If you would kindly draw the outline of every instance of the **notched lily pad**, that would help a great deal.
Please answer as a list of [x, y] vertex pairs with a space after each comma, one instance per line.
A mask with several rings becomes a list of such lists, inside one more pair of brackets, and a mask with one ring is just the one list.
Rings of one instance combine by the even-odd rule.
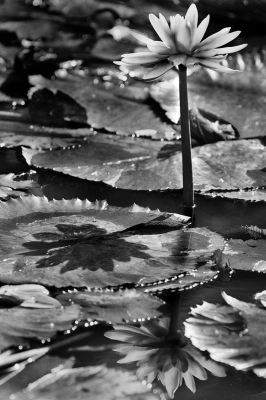
[[[164, 123], [157, 117], [148, 104], [139, 104], [136, 102], [121, 98], [118, 91], [113, 91], [110, 85], [107, 87], [99, 82], [93, 84], [93, 78], [81, 78], [72, 76], [71, 78], [63, 80], [56, 80], [50, 81], [39, 76], [31, 77], [31, 83], [35, 85], [53, 90], [58, 89], [72, 97], [77, 102], [87, 110], [87, 123], [95, 129], [105, 129], [110, 132], [114, 132], [129, 135], [133, 135], [136, 131], [146, 129], [153, 129], [157, 132], [156, 139], [165, 138], [165, 134], [174, 131], [174, 126]], [[119, 90], [123, 94], [123, 87]]]
[[252, 271], [266, 273], [266, 239], [252, 239], [245, 241], [238, 239], [232, 239], [227, 242], [224, 253], [226, 254], [230, 263], [231, 268], [236, 269]]
[[49, 374], [32, 383], [22, 392], [12, 395], [13, 400], [50, 400], [52, 395], [54, 400], [86, 400], [102, 400], [103, 398], [107, 400], [129, 400], [133, 399], [140, 400], [158, 400], [161, 398], [159, 389], [155, 395], [148, 386], [141, 383], [133, 372], [122, 369], [114, 368], [109, 368], [102, 366], [85, 367], [64, 369]]
[[20, 180], [20, 176], [16, 176], [16, 175], [11, 173], [4, 175], [0, 175], [0, 198], [5, 199], [9, 198], [13, 198], [25, 196], [30, 194], [34, 194], [36, 196], [41, 196], [43, 195], [41, 187], [35, 182], [30, 180]]
[[192, 316], [185, 321], [186, 334], [191, 340], [194, 346], [203, 351], [208, 351], [212, 359], [216, 361], [231, 365], [238, 370], [252, 370], [259, 376], [265, 375], [266, 355], [265, 336], [266, 310], [258, 307], [254, 304], [244, 302], [236, 299], [223, 293], [223, 297], [227, 305], [212, 304], [205, 302], [201, 305], [193, 308], [191, 312]]
[[238, 138], [240, 137], [238, 130], [234, 126], [224, 119], [217, 115], [206, 110], [199, 109], [193, 106], [190, 110], [191, 138], [196, 140], [199, 145], [206, 144], [214, 143], [220, 141], [230, 140]]
[[163, 214], [136, 206], [122, 209], [108, 206], [105, 202], [91, 203], [87, 201], [75, 200], [49, 201], [45, 198], [30, 197], [0, 204], [2, 217], [1, 224], [1, 243], [2, 258], [0, 266], [0, 281], [7, 283], [40, 283], [50, 286], [99, 287], [123, 285], [127, 283], [145, 284], [174, 277], [181, 272], [198, 269], [198, 258], [203, 254], [212, 254], [215, 250], [224, 248], [224, 239], [219, 235], [204, 228], [181, 229], [187, 222], [189, 218], [175, 214]]
[[32, 149], [49, 149], [83, 144], [84, 142], [92, 133], [89, 128], [78, 128], [74, 129], [55, 127], [48, 127], [41, 124], [45, 121], [42, 119], [38, 121], [39, 125], [32, 124], [28, 122], [5, 120], [0, 121], [1, 130], [0, 133], [0, 146], [12, 147], [21, 146], [21, 145], [26, 146]]
[[[75, 176], [91, 180], [102, 181], [118, 188], [140, 190], [178, 189], [182, 187], [182, 160], [180, 148], [174, 142], [164, 146], [162, 142], [156, 143], [141, 139], [119, 138], [104, 138], [108, 135], [98, 135], [94, 136], [92, 149], [87, 146], [68, 150], [64, 152], [63, 150], [39, 153], [32, 151], [24, 150], [24, 155], [28, 163], [36, 166], [49, 168]], [[266, 176], [265, 172], [253, 178], [253, 171], [264, 167], [266, 162], [266, 154], [265, 147], [260, 140], [239, 140], [214, 143], [194, 148], [192, 154], [194, 173], [194, 188], [203, 194], [212, 190], [226, 190], [252, 188], [256, 188], [266, 185]], [[87, 153], [93, 151], [93, 157], [88, 157]], [[163, 156], [162, 152], [167, 145], [167, 150]], [[112, 147], [112, 152], [108, 150], [107, 145]]]
[[139, 292], [135, 290], [129, 290], [127, 289], [123, 291], [87, 292], [89, 291], [67, 293], [59, 295], [57, 299], [62, 305], [75, 304], [80, 306], [80, 319], [82, 320], [103, 321], [113, 323], [129, 322], [133, 320], [141, 320], [150, 317], [157, 317], [161, 315], [164, 309], [163, 306], [163, 302], [155, 297], [148, 294]]

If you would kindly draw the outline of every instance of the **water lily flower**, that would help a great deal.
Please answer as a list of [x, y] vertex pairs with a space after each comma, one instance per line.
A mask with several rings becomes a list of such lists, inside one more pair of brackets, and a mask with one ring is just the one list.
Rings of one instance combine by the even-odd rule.
[[132, 35], [147, 46], [147, 51], [143, 52], [131, 53], [122, 55], [122, 60], [115, 63], [129, 68], [140, 65], [150, 69], [143, 79], [147, 81], [151, 81], [160, 77], [170, 69], [182, 65], [186, 67], [190, 67], [196, 64], [215, 71], [231, 73], [236, 71], [222, 65], [221, 63], [229, 53], [233, 53], [241, 50], [247, 46], [247, 44], [243, 44], [231, 47], [221, 47], [232, 41], [240, 34], [240, 31], [230, 32], [230, 28], [225, 28], [214, 34], [202, 40], [207, 29], [210, 19], [209, 14], [198, 26], [198, 13], [196, 5], [192, 4], [183, 18], [180, 14], [170, 17], [170, 25], [161, 13], [158, 18], [153, 14], [149, 15], [151, 24], [161, 40], [155, 41], [145, 36], [132, 31]]
[[117, 346], [114, 350], [126, 356], [117, 362], [122, 363], [137, 362], [137, 375], [140, 380], [145, 380], [149, 383], [153, 382], [156, 377], [160, 380], [165, 387], [170, 397], [173, 398], [176, 391], [182, 384], [183, 378], [187, 387], [194, 393], [196, 389], [194, 377], [203, 380], [207, 380], [207, 374], [205, 368], [212, 372], [214, 375], [222, 377], [225, 376], [224, 368], [212, 361], [206, 359], [190, 345], [186, 341], [182, 332], [178, 330], [173, 337], [168, 337], [170, 318], [163, 318], [158, 321], [148, 321], [142, 324], [140, 328], [128, 325], [114, 325], [114, 331], [109, 331], [104, 334], [109, 338], [123, 342], [125, 344]]

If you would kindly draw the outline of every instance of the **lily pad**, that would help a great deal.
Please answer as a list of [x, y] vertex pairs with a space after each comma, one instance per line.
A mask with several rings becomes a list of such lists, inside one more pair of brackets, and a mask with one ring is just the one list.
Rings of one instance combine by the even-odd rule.
[[174, 129], [172, 125], [164, 123], [157, 117], [148, 104], [139, 104], [135, 102], [127, 100], [123, 98], [123, 88], [117, 89], [113, 93], [112, 84], [108, 85], [100, 83], [98, 79], [75, 77], [73, 76], [67, 79], [50, 81], [40, 76], [34, 76], [29, 80], [34, 86], [47, 88], [53, 90], [59, 90], [69, 95], [77, 102], [87, 110], [87, 123], [95, 129], [105, 129], [110, 132], [115, 132], [120, 134], [133, 135], [139, 130], [149, 129], [153, 129], [157, 132], [156, 139], [160, 139], [169, 136], [169, 133], [174, 133]]
[[197, 269], [199, 256], [213, 253], [217, 249], [223, 249], [224, 241], [221, 236], [204, 228], [196, 228], [180, 230], [187, 222], [189, 218], [175, 214], [160, 214], [137, 206], [121, 209], [109, 206], [104, 202], [91, 203], [87, 201], [76, 200], [48, 201], [44, 198], [28, 197], [16, 201], [12, 200], [1, 204], [1, 233], [1, 241], [2, 259], [0, 269], [0, 281], [7, 283], [40, 283], [50, 286], [98, 287], [122, 285], [126, 283], [145, 284], [174, 277], [180, 273]]
[[[182, 187], [182, 161], [180, 145], [172, 143], [164, 146], [162, 142], [155, 143], [142, 139], [138, 139], [106, 137], [108, 135], [96, 135], [88, 145], [68, 150], [61, 150], [39, 153], [25, 149], [23, 153], [28, 163], [35, 166], [49, 168], [75, 176], [91, 180], [102, 181], [116, 187], [125, 189], [154, 190], [170, 188], [175, 189]], [[255, 188], [266, 185], [266, 174], [262, 169], [260, 174], [254, 175], [254, 171], [265, 167], [266, 159], [265, 147], [260, 140], [238, 140], [234, 141], [219, 142], [194, 148], [192, 152], [192, 157], [194, 169], [194, 185], [196, 189], [203, 193], [211, 190]], [[93, 156], [87, 156], [93, 152]], [[113, 146], [112, 151], [108, 150]]]
[[193, 345], [203, 351], [208, 351], [212, 359], [216, 361], [231, 365], [238, 370], [245, 370], [252, 369], [256, 374], [259, 369], [260, 371], [259, 377], [263, 371], [265, 375], [266, 355], [265, 336], [266, 310], [258, 307], [254, 304], [244, 302], [236, 299], [223, 293], [223, 297], [227, 305], [212, 304], [205, 302], [191, 311], [192, 317], [188, 318], [185, 323], [186, 331], [186, 336], [190, 337]]
[[208, 193], [204, 194], [208, 197], [213, 198], [224, 198], [233, 200], [239, 202], [265, 202], [266, 200], [266, 191], [263, 187], [258, 189], [254, 188], [255, 189], [244, 189], [229, 191], [212, 191]]
[[67, 293], [59, 295], [56, 299], [63, 305], [74, 304], [79, 305], [81, 310], [80, 317], [82, 320], [103, 321], [110, 323], [114, 323], [129, 322], [133, 320], [143, 320], [149, 317], [157, 317], [162, 315], [163, 308], [160, 310], [164, 303], [155, 297], [148, 294], [139, 292], [135, 290], [127, 290], [114, 292], [110, 291], [100, 292], [87, 292], [89, 291]]
[[34, 194], [35, 196], [42, 195], [42, 190], [40, 186], [36, 182], [29, 180], [19, 180], [19, 176], [11, 173], [6, 175], [0, 175], [0, 198], [14, 198], [24, 196], [28, 194]]
[[265, 273], [266, 271], [266, 239], [257, 239], [259, 240], [252, 239], [245, 241], [238, 239], [230, 239], [227, 244], [224, 252], [228, 258], [231, 268], [235, 269], [246, 270]]
[[84, 400], [102, 400], [103, 398], [107, 400], [130, 400], [134, 398], [136, 400], [160, 400], [160, 391], [157, 391], [158, 395], [152, 392], [150, 387], [141, 383], [132, 372], [121, 369], [113, 368], [108, 368], [104, 366], [96, 366], [94, 367], [84, 367], [69, 369], [63, 369], [59, 371], [51, 373], [30, 384], [23, 392], [12, 395], [12, 399], [17, 400], [51, 400], [51, 395], [54, 400]]
[[79, 128], [73, 129], [56, 127], [58, 128], [37, 125], [27, 122], [7, 120], [0, 120], [1, 131], [0, 132], [0, 146], [12, 147], [24, 145], [33, 149], [52, 149], [60, 147], [65, 147], [83, 144], [85, 139], [93, 133], [89, 128]]

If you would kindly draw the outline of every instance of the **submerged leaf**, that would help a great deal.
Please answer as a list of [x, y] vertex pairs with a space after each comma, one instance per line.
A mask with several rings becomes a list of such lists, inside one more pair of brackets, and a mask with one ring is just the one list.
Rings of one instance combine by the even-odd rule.
[[6, 199], [10, 197], [14, 198], [24, 196], [28, 194], [34, 194], [35, 196], [42, 195], [42, 190], [40, 186], [35, 182], [31, 180], [20, 180], [20, 176], [16, 176], [16, 175], [11, 173], [4, 175], [0, 175], [0, 198], [4, 198]]
[[227, 243], [224, 251], [228, 258], [230, 263], [230, 266], [234, 269], [246, 270], [266, 273], [266, 239], [257, 239], [259, 240], [252, 239], [245, 241], [238, 239], [230, 239]]
[[198, 258], [203, 254], [211, 256], [214, 251], [224, 247], [224, 239], [219, 235], [204, 228], [181, 229], [187, 222], [189, 218], [175, 214], [163, 214], [136, 206], [128, 208], [117, 208], [108, 206], [105, 202], [90, 203], [89, 201], [73, 200], [52, 201], [48, 202], [46, 198], [31, 197], [0, 204], [2, 218], [1, 223], [1, 244], [0, 281], [7, 283], [41, 283], [45, 285], [84, 287], [97, 287], [122, 285], [128, 283], [145, 284], [174, 277], [180, 273], [198, 268]]
[[190, 338], [194, 346], [203, 351], [208, 351], [212, 359], [216, 361], [231, 365], [238, 370], [245, 370], [250, 369], [257, 373], [257, 368], [262, 372], [261, 368], [266, 362], [265, 330], [266, 318], [266, 310], [259, 308], [254, 304], [244, 302], [236, 299], [223, 293], [223, 297], [227, 304], [224, 306], [218, 304], [214, 305], [209, 303], [204, 302], [203, 305], [193, 308], [191, 312], [192, 316], [187, 319], [185, 323], [186, 331], [186, 336]]
[[155, 395], [148, 386], [141, 383], [132, 372], [121, 369], [111, 368], [107, 368], [104, 366], [95, 366], [91, 367], [84, 367], [69, 369], [64, 369], [57, 371], [51, 373], [30, 384], [24, 391], [12, 395], [13, 400], [51, 400], [51, 396], [55, 400], [103, 400], [129, 400], [133, 399], [140, 400], [158, 400], [161, 398], [159, 389]]

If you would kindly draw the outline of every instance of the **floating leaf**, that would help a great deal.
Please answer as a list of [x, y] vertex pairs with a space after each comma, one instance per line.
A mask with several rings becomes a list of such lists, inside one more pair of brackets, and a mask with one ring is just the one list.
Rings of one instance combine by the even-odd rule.
[[60, 308], [61, 304], [55, 299], [49, 296], [49, 292], [46, 288], [41, 285], [27, 284], [22, 285], [5, 285], [0, 288], [0, 294], [7, 296], [14, 297], [19, 300], [21, 300], [20, 307], [31, 308]]
[[238, 239], [232, 239], [228, 241], [225, 249], [225, 253], [227, 256], [230, 263], [231, 268], [235, 269], [246, 270], [266, 273], [266, 240], [262, 239], [258, 240], [252, 239], [245, 241]]
[[253, 304], [240, 301], [223, 293], [223, 297], [228, 305], [215, 305], [205, 302], [191, 311], [192, 317], [188, 318], [185, 323], [186, 331], [186, 336], [190, 337], [193, 345], [203, 351], [208, 351], [212, 359], [216, 361], [225, 363], [234, 367], [238, 370], [243, 370], [252, 369], [256, 374], [256, 367], [262, 367], [265, 374], [265, 367], [262, 365], [266, 363], [265, 329], [266, 319], [266, 310], [259, 308]]
[[221, 236], [204, 228], [181, 229], [189, 218], [173, 214], [160, 214], [137, 206], [121, 209], [109, 206], [104, 202], [91, 203], [87, 201], [76, 200], [48, 201], [44, 198], [29, 197], [0, 204], [2, 217], [1, 226], [1, 241], [2, 259], [0, 269], [0, 281], [7, 283], [41, 283], [45, 285], [78, 287], [83, 286], [93, 287], [122, 285], [126, 283], [144, 284], [173, 277], [180, 273], [198, 268], [198, 259], [201, 254], [211, 255], [217, 249], [223, 249], [224, 241]]
[[75, 129], [46, 127], [42, 125], [41, 126], [19, 121], [0, 120], [1, 131], [0, 132], [0, 146], [12, 147], [24, 145], [33, 149], [48, 149], [83, 144], [85, 139], [92, 134], [89, 128], [79, 128]]
[[230, 199], [241, 202], [265, 202], [266, 200], [266, 190], [262, 188], [258, 189], [244, 189], [229, 191], [212, 191], [208, 193], [205, 193], [206, 196], [212, 198], [223, 198]]
[[0, 198], [6, 198], [10, 197], [14, 198], [24, 196], [28, 194], [33, 194], [37, 196], [39, 195], [42, 196], [42, 190], [40, 186], [36, 182], [29, 180], [18, 180], [21, 178], [11, 173], [6, 175], [0, 175]]
[[139, 292], [135, 290], [127, 290], [114, 292], [110, 291], [100, 292], [90, 292], [86, 291], [82, 292], [73, 292], [59, 295], [57, 299], [62, 305], [75, 304], [79, 305], [81, 310], [80, 318], [83, 320], [92, 320], [103, 321], [111, 323], [115, 323], [128, 322], [134, 320], [140, 320], [145, 319], [148, 317], [157, 317], [162, 314], [163, 307], [160, 312], [160, 307], [162, 307], [163, 303], [162, 301], [148, 294]]
[[[108, 87], [97, 80], [97, 83], [93, 83], [93, 78], [89, 79], [74, 77], [63, 80], [56, 80], [50, 81], [39, 76], [30, 78], [32, 84], [54, 90], [58, 89], [70, 96], [86, 109], [87, 113], [87, 123], [96, 129], [104, 128], [110, 132], [115, 132], [120, 134], [133, 135], [137, 130], [148, 129], [153, 129], [157, 131], [156, 139], [164, 138], [166, 133], [174, 132], [174, 128], [170, 125], [162, 122], [160, 120], [149, 106], [145, 104], [139, 104], [135, 102], [120, 98], [116, 89], [115, 93], [112, 92], [112, 83]], [[123, 94], [123, 88], [121, 88], [119, 93]]]
[[96, 366], [94, 367], [84, 367], [69, 369], [63, 369], [49, 374], [32, 383], [21, 393], [13, 394], [11, 399], [18, 400], [50, 400], [52, 395], [53, 400], [86, 400], [90, 399], [97, 400], [129, 400], [133, 399], [140, 400], [158, 400], [161, 398], [159, 389], [155, 395], [148, 386], [141, 383], [132, 372], [120, 369], [110, 368], [103, 366]]
[[199, 285], [212, 281], [218, 277], [219, 272], [211, 270], [210, 267], [201, 267], [196, 271], [192, 271], [194, 272], [181, 274], [175, 279], [170, 280], [166, 280], [163, 283], [159, 281], [150, 286], [145, 287], [145, 293], [157, 293], [167, 291], [179, 291], [188, 290], [193, 288]]
[[[189, 95], [191, 103], [203, 109], [227, 119], [240, 133], [241, 138], [261, 137], [265, 135], [265, 130], [266, 116], [264, 110], [264, 94], [258, 95], [258, 91], [261, 86], [262, 77], [260, 77], [257, 84], [258, 88], [253, 93], [249, 90], [236, 90], [229, 92], [227, 88], [220, 87], [216, 84], [215, 86], [211, 85], [206, 85], [206, 72], [201, 83], [198, 74], [193, 74], [190, 79], [189, 90]], [[251, 88], [254, 81], [255, 74], [253, 72], [251, 79]], [[240, 78], [243, 82], [247, 80], [247, 77], [243, 74]], [[238, 65], [234, 68], [239, 69]], [[233, 81], [230, 86], [232, 89]], [[225, 76], [223, 80], [228, 79]], [[243, 85], [239, 85], [242, 89]]]
[[261, 240], [262, 238], [265, 239], [266, 237], [266, 229], [262, 229], [257, 227], [258, 226], [254, 226], [250, 225], [252, 226], [245, 226], [241, 228], [253, 238], [256, 239], [260, 238]]
[[[29, 164], [41, 167], [51, 168], [58, 171], [82, 178], [99, 181], [101, 180], [113, 186], [126, 189], [153, 190], [172, 188], [176, 189], [182, 187], [182, 162], [180, 145], [172, 143], [164, 146], [162, 142], [151, 143], [147, 140], [125, 138], [105, 137], [108, 135], [97, 135], [90, 141], [94, 143], [65, 151], [61, 150], [39, 153], [25, 149], [23, 153]], [[254, 170], [265, 167], [266, 157], [265, 147], [260, 140], [236, 140], [216, 143], [194, 148], [192, 152], [194, 171], [194, 187], [204, 193], [211, 190], [224, 189], [235, 189], [261, 186], [266, 185], [266, 173], [262, 171], [259, 177], [252, 175]], [[93, 157], [87, 155], [93, 152]], [[112, 151], [108, 150], [112, 144]]]
[[206, 144], [214, 143], [220, 141], [230, 140], [238, 138], [240, 136], [238, 131], [227, 121], [215, 114], [205, 110], [199, 109], [194, 106], [190, 110], [191, 137], [196, 140], [199, 145]]
[[167, 81], [152, 84], [150, 88], [150, 94], [152, 98], [160, 104], [160, 105], [166, 112], [167, 117], [174, 123], [177, 124], [180, 118], [180, 113], [179, 90], [179, 78], [177, 78]]

